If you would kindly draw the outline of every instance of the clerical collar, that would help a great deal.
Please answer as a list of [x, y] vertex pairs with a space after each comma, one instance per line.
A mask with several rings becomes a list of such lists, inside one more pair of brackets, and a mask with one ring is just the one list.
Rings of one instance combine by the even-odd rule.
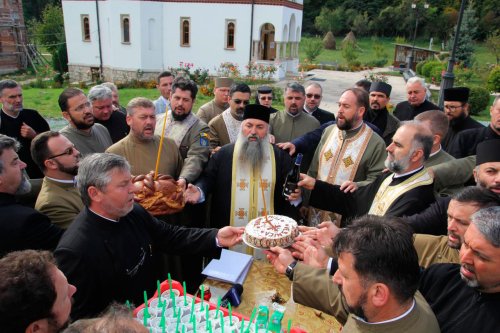
[[430, 154], [429, 157], [429, 158], [434, 156], [439, 153], [442, 149], [441, 145], [440, 145], [438, 150], [435, 152]]
[[301, 112], [298, 112], [298, 113], [294, 115], [287, 111], [285, 111], [287, 115], [291, 116], [293, 118], [299, 117], [301, 114]]
[[402, 174], [393, 174], [393, 179], [395, 179], [407, 176], [418, 172], [424, 168], [423, 164], [420, 168], [416, 169], [406, 173]]
[[50, 177], [46, 176], [46, 178], [51, 180], [55, 182], [67, 184], [75, 184], [75, 179], [69, 180], [57, 179]]
[[118, 220], [114, 220], [107, 217], [101, 215], [92, 210], [93, 209], [88, 208], [92, 213], [104, 219], [114, 223], [118, 223], [119, 222]]
[[412, 306], [405, 312], [399, 316], [388, 320], [377, 322], [368, 322], [362, 318], [355, 315], [352, 316], [356, 317], [359, 321], [361, 321], [367, 324], [372, 325], [384, 324], [394, 322], [399, 320], [409, 315], [414, 308], [416, 304], [415, 298], [414, 300], [413, 298]]
[[20, 112], [18, 112], [16, 116], [13, 116], [7, 113], [3, 110], [3, 107], [1, 110], [1, 114], [2, 113], [9, 117], [13, 119], [17, 119], [20, 114]]

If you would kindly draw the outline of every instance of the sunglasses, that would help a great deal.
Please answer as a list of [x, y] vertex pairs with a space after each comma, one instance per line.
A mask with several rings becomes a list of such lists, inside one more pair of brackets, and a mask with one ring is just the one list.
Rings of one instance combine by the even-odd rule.
[[321, 95], [317, 94], [306, 94], [307, 99], [308, 98], [312, 98], [314, 97], [316, 99], [320, 99], [321, 97]]
[[72, 155], [74, 152], [75, 148], [76, 147], [72, 146], [63, 151], [62, 153], [48, 157], [48, 159], [52, 159], [58, 157], [66, 155]]
[[262, 96], [258, 98], [261, 100], [268, 100], [272, 101], [273, 99], [273, 97], [269, 96]]
[[244, 103], [242, 104], [247, 105], [249, 104], [249, 100], [244, 100], [236, 99], [232, 101], [236, 104], [240, 104]]

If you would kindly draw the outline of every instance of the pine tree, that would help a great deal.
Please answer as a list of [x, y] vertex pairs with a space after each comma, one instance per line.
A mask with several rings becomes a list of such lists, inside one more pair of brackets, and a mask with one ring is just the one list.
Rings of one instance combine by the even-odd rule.
[[[472, 2], [464, 11], [463, 16], [459, 37], [455, 54], [455, 58], [457, 62], [462, 63], [466, 67], [471, 67], [473, 63], [474, 46], [473, 42], [476, 36], [477, 26], [477, 20], [475, 17], [475, 10], [473, 7]], [[456, 25], [453, 29], [453, 34], [450, 40], [449, 48], [451, 51], [455, 39]]]

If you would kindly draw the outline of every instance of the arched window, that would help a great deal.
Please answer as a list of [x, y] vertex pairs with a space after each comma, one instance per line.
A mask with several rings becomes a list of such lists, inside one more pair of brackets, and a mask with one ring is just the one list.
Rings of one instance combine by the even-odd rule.
[[233, 21], [227, 21], [226, 28], [226, 48], [229, 49], [234, 49], [235, 47], [235, 22]]
[[130, 43], [130, 19], [129, 15], [121, 15], [122, 29], [122, 43]]
[[187, 47], [190, 46], [190, 18], [181, 18], [181, 34], [180, 38], [181, 42], [181, 46]]
[[81, 15], [82, 31], [82, 37], [83, 41], [87, 41], [87, 42], [91, 41], [90, 33], [90, 29], [89, 16], [87, 15]]

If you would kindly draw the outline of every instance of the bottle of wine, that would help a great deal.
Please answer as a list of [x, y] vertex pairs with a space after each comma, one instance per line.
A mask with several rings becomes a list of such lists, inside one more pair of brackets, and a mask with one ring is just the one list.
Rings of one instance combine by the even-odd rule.
[[295, 164], [288, 174], [283, 188], [283, 194], [286, 198], [287, 197], [294, 192], [300, 179], [300, 168], [303, 155], [300, 153], [296, 156]]

